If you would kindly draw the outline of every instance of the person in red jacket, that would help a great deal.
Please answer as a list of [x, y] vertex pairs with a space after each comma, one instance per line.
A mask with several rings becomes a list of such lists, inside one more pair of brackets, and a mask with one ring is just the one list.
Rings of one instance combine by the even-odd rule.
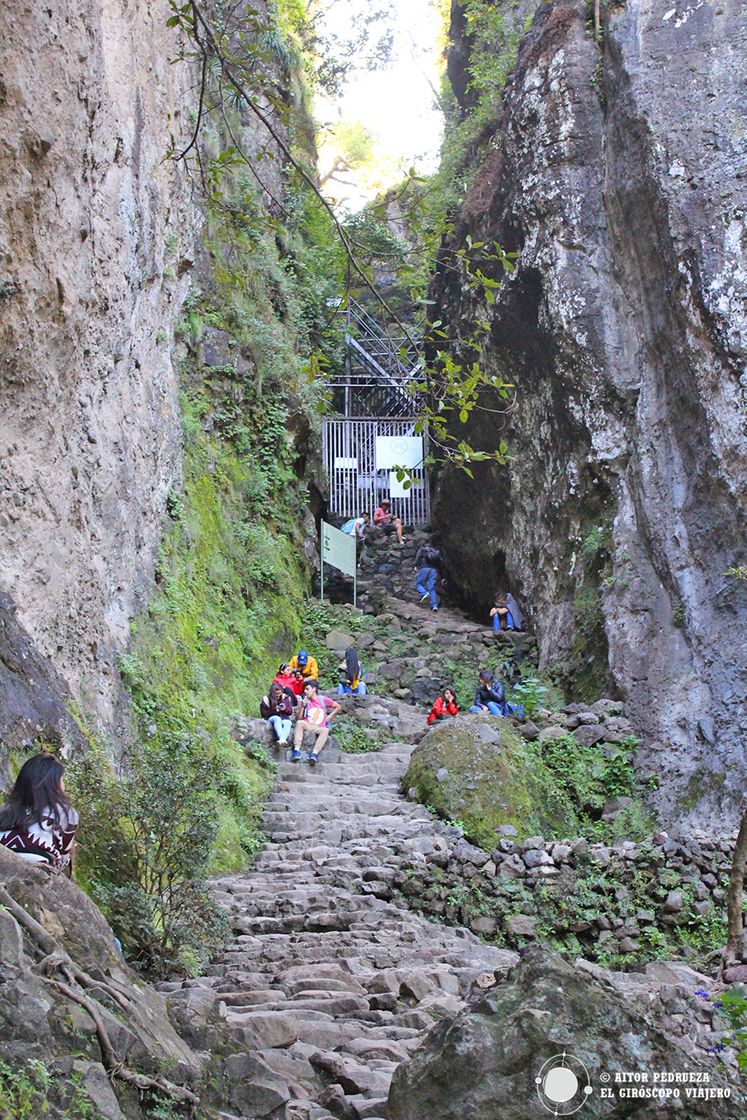
[[459, 711], [454, 691], [449, 687], [443, 689], [443, 694], [437, 697], [427, 718], [428, 725], [435, 723], [439, 719], [449, 716], [456, 716]]
[[272, 682], [280, 684], [283, 690], [293, 695], [296, 701], [303, 695], [304, 682], [303, 677], [299, 670], [291, 670], [289, 663], [282, 663]]

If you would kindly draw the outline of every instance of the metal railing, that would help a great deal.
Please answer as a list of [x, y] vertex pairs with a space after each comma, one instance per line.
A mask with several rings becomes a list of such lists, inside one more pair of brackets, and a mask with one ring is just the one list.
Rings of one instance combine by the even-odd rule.
[[[329, 481], [328, 509], [330, 513], [344, 518], [356, 517], [362, 512], [367, 512], [372, 516], [384, 496], [391, 499], [391, 513], [401, 517], [404, 524], [420, 525], [430, 522], [430, 498], [428, 477], [424, 462], [412, 469], [412, 485], [404, 496], [391, 496], [391, 480], [389, 468], [379, 468], [376, 459], [376, 436], [406, 437], [415, 435], [416, 419], [406, 419], [370, 419], [342, 418], [326, 421], [323, 430], [323, 459]], [[423, 461], [428, 453], [427, 435], [423, 434]]]
[[360, 303], [351, 297], [341, 313], [345, 316], [346, 370], [330, 381], [331, 388], [343, 390], [342, 409], [345, 415], [386, 416], [411, 416], [419, 411], [418, 394], [414, 387], [418, 379], [421, 367], [416, 348], [410, 340], [403, 337], [390, 335], [386, 328], [372, 317]]
[[390, 498], [392, 512], [407, 524], [422, 525], [430, 520], [430, 500], [428, 478], [424, 463], [427, 453], [427, 436], [422, 436], [422, 461], [410, 471], [410, 485], [404, 494], [389, 466], [380, 468], [376, 455], [377, 437], [413, 437], [420, 407], [419, 393], [415, 387], [421, 372], [418, 350], [408, 338], [392, 335], [354, 299], [350, 298], [345, 309], [346, 370], [330, 383], [337, 392], [337, 402], [343, 417], [325, 422], [323, 430], [323, 456], [329, 482], [329, 513], [347, 519], [364, 511], [372, 514], [384, 496]]

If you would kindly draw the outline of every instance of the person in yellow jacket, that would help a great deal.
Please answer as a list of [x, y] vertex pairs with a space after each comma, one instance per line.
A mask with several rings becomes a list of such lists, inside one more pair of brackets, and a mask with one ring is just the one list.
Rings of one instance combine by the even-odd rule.
[[292, 671], [298, 668], [305, 680], [318, 680], [319, 676], [318, 665], [316, 659], [308, 654], [306, 650], [300, 650], [291, 660], [289, 664]]

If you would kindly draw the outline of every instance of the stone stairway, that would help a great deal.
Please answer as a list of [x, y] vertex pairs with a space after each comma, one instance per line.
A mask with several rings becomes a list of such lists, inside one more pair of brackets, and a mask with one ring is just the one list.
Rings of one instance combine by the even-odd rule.
[[265, 827], [269, 840], [252, 871], [216, 880], [213, 891], [231, 918], [232, 938], [205, 978], [225, 1005], [225, 1018], [234, 1039], [251, 1055], [252, 1090], [239, 1115], [287, 1120], [372, 1120], [384, 1116], [392, 1072], [417, 1046], [436, 1021], [461, 1009], [473, 985], [486, 973], [505, 972], [516, 960], [515, 954], [487, 946], [465, 929], [439, 925], [380, 898], [397, 870], [448, 846], [449, 830], [420, 806], [406, 802], [398, 789], [413, 747], [396, 741], [373, 755], [323, 757], [318, 767], [280, 762], [278, 787], [266, 806]]

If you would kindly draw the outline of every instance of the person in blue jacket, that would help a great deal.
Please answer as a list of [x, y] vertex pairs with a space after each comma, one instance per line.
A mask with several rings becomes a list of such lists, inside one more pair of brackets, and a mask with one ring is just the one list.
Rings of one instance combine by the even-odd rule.
[[505, 692], [502, 684], [491, 671], [484, 669], [479, 672], [478, 686], [476, 691], [474, 703], [469, 710], [476, 713], [487, 712], [496, 716], [503, 716], [505, 712]]

